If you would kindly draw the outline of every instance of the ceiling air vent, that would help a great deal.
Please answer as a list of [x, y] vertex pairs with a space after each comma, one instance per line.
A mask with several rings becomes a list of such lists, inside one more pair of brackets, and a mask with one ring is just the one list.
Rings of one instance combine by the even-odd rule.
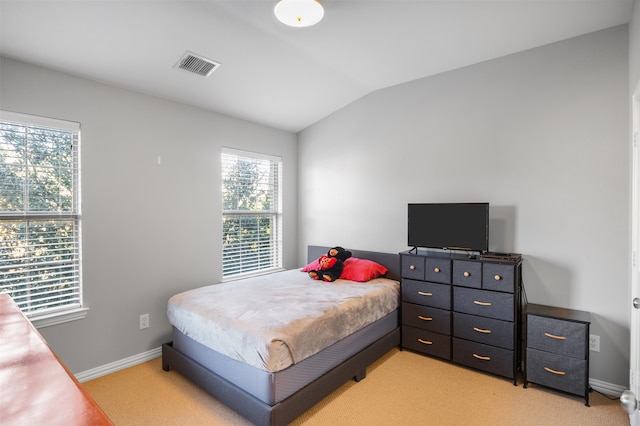
[[199, 75], [205, 77], [207, 77], [221, 65], [221, 64], [190, 52], [186, 52], [174, 67], [176, 68], [185, 70]]

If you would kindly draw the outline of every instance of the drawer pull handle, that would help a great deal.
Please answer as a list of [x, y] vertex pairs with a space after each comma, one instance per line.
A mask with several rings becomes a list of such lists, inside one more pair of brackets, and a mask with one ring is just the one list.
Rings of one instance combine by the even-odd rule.
[[480, 333], [489, 334], [491, 333], [491, 330], [486, 329], [482, 329], [475, 327], [474, 326], [473, 330]]
[[472, 356], [477, 359], [484, 361], [490, 361], [491, 358], [486, 356], [483, 356], [473, 353]]
[[562, 340], [566, 340], [566, 338], [565, 336], [561, 336], [555, 335], [548, 333], [545, 332], [544, 334], [545, 336], [553, 339]]
[[546, 367], [544, 367], [544, 370], [553, 374], [558, 375], [565, 375], [566, 373], [562, 371], [553, 370], [553, 369]]
[[471, 275], [470, 272], [466, 271], [463, 273], [464, 277], [469, 277]]
[[490, 302], [483, 302], [474, 300], [474, 304], [482, 306], [492, 306], [492, 303]]
[[434, 268], [434, 272], [439, 273], [441, 271], [440, 268], [436, 267]]
[[494, 278], [496, 281], [499, 281], [503, 278], [499, 275], [495, 275]]
[[429, 341], [418, 338], [417, 340], [421, 343], [427, 345], [431, 345], [434, 343], [431, 341]]
[[424, 296], [433, 296], [433, 294], [429, 292], [426, 292], [418, 291], [418, 294]]
[[431, 317], [425, 317], [421, 315], [418, 315], [418, 318], [421, 320], [427, 321], [431, 321], [434, 319]]
[[416, 269], [415, 265], [410, 265], [410, 267], [408, 267], [412, 270], [415, 270]]

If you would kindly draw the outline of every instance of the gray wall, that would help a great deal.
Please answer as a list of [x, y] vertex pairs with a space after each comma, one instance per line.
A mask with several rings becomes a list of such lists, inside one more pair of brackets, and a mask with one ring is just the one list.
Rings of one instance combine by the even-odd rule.
[[628, 26], [620, 26], [375, 92], [304, 130], [299, 136], [300, 179], [299, 186], [299, 262], [303, 261], [302, 249], [308, 244], [333, 245], [390, 252], [406, 250], [406, 204], [410, 202], [455, 202], [490, 201], [490, 249], [498, 251], [514, 251], [524, 254], [524, 284], [529, 301], [583, 310], [592, 312], [592, 333], [601, 335], [601, 353], [591, 353], [591, 378], [626, 387], [628, 383], [629, 347], [629, 225], [630, 191], [628, 69]]
[[638, 83], [640, 83], [640, 1], [636, 0], [633, 5], [631, 20], [629, 27], [629, 58], [630, 80], [630, 88], [632, 92]]
[[[284, 264], [289, 268], [296, 266], [297, 150], [296, 135], [216, 114], [2, 58], [0, 62], [0, 108], [13, 111], [81, 122], [82, 154], [83, 253], [84, 300], [90, 310], [86, 319], [40, 329], [44, 337], [74, 373], [94, 368], [157, 348], [170, 339], [170, 328], [166, 316], [166, 302], [171, 295], [183, 290], [221, 281], [221, 235], [220, 150], [225, 146], [282, 156], [284, 179]], [[150, 329], [138, 330], [138, 316], [143, 313], [150, 313]], [[162, 159], [161, 166], [156, 165], [158, 154]]]

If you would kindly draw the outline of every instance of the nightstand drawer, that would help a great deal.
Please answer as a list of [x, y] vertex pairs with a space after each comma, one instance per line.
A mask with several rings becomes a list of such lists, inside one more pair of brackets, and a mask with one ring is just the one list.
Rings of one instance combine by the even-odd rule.
[[443, 334], [451, 334], [451, 313], [449, 310], [445, 310], [409, 303], [402, 303], [402, 324], [426, 330], [433, 331]]
[[422, 256], [402, 255], [401, 258], [401, 269], [402, 277], [410, 278], [414, 279], [423, 280], [425, 276], [425, 258]]
[[515, 323], [455, 312], [453, 315], [453, 333], [455, 337], [499, 347], [510, 350], [514, 350]]
[[514, 378], [514, 352], [504, 349], [478, 343], [468, 341], [456, 338], [453, 338], [453, 361], [457, 363], [461, 364], [495, 374], [511, 378]]
[[426, 258], [425, 273], [425, 279], [428, 281], [450, 284], [451, 282], [451, 262], [449, 259], [431, 258]]
[[434, 307], [442, 309], [451, 309], [451, 285], [438, 284], [429, 282], [402, 279], [402, 301]]
[[481, 288], [482, 284], [482, 263], [476, 262], [457, 260], [453, 262], [453, 273], [452, 282], [454, 285], [477, 288]]
[[514, 321], [514, 294], [486, 291], [460, 287], [453, 287], [454, 299], [453, 307], [455, 311], [465, 313], [508, 321]]
[[451, 340], [450, 336], [424, 330], [407, 326], [402, 326], [402, 347], [426, 354], [436, 356], [441, 358], [450, 359], [451, 347]]
[[561, 355], [568, 356], [580, 359], [586, 359], [587, 355], [587, 324], [533, 315], [527, 315], [527, 346], [531, 348], [537, 349]]
[[483, 267], [483, 274], [482, 284], [483, 289], [513, 293], [514, 293], [516, 280], [515, 277], [516, 268], [512, 265], [505, 265], [486, 262]]
[[526, 353], [526, 369], [527, 381], [536, 383], [579, 395], [585, 395], [586, 382], [588, 373], [587, 369], [587, 361], [541, 351], [535, 349], [527, 348]]

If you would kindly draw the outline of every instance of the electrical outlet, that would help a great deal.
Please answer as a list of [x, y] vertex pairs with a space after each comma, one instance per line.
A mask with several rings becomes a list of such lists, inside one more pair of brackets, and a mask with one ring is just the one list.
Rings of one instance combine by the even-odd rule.
[[589, 350], [592, 351], [596, 352], [600, 352], [600, 336], [591, 334], [589, 337]]
[[149, 328], [149, 313], [140, 315], [139, 320], [139, 329], [144, 329]]

